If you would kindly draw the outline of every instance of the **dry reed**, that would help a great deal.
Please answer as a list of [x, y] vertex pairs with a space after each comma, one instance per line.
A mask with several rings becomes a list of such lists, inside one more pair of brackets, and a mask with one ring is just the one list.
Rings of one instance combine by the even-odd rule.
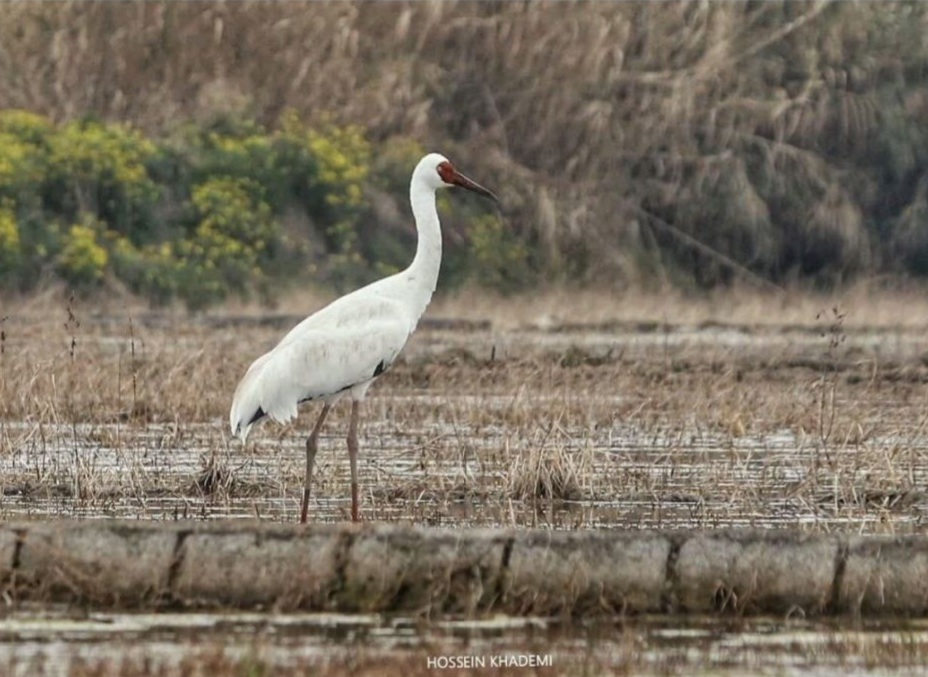
[[[896, 270], [895, 259], [870, 255], [874, 224], [886, 224], [917, 198], [906, 177], [923, 173], [917, 130], [928, 111], [919, 81], [908, 82], [901, 72], [916, 72], [925, 13], [910, 4], [833, 3], [818, 1], [751, 3], [390, 3], [40, 3], [8, 3], [0, 7], [0, 107], [23, 107], [62, 120], [89, 115], [131, 123], [152, 132], [166, 131], [183, 122], [227, 114], [247, 116], [273, 126], [287, 107], [312, 120], [328, 114], [364, 126], [377, 141], [399, 134], [445, 150], [501, 192], [511, 227], [540, 243], [541, 269], [553, 279], [620, 280], [672, 278], [678, 266], [708, 285], [744, 274], [674, 232], [705, 241], [754, 273], [784, 279], [797, 272], [839, 279], [858, 270]], [[887, 200], [899, 208], [887, 216]], [[677, 230], [660, 229], [662, 220]]]
[[[510, 524], [664, 526], [728, 526], [750, 523], [892, 531], [918, 529], [924, 515], [924, 482], [928, 479], [923, 384], [928, 378], [924, 330], [910, 310], [891, 318], [892, 304], [873, 296], [830, 301], [827, 318], [801, 315], [816, 300], [795, 296], [796, 326], [773, 325], [767, 297], [733, 297], [735, 324], [717, 324], [721, 298], [699, 307], [667, 299], [664, 313], [620, 303], [610, 309], [581, 299], [572, 307], [573, 324], [560, 321], [556, 312], [543, 323], [533, 314], [545, 306], [568, 312], [565, 298], [499, 302], [483, 316], [474, 298], [440, 299], [430, 317], [460, 309], [478, 329], [447, 328], [427, 318], [394, 368], [379, 381], [366, 403], [361, 475], [367, 518], [447, 524]], [[250, 360], [272, 345], [292, 319], [243, 313], [195, 317], [114, 307], [96, 315], [79, 302], [48, 298], [34, 306], [6, 304], [4, 351], [0, 360], [0, 456], [5, 514], [91, 514], [204, 517], [230, 515], [291, 519], [298, 498], [307, 414], [288, 426], [261, 425], [244, 448], [228, 436], [226, 418], [231, 392]], [[346, 412], [337, 407], [325, 432], [318, 464], [317, 511], [321, 519], [344, 519], [347, 493]]]

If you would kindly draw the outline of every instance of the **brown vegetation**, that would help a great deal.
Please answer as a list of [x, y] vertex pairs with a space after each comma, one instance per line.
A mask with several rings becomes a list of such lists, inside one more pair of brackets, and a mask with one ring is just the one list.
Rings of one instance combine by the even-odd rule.
[[90, 115], [164, 131], [186, 120], [226, 115], [253, 117], [273, 127], [287, 107], [312, 120], [328, 114], [363, 126], [376, 141], [401, 135], [444, 150], [500, 192], [510, 226], [532, 245], [533, 265], [549, 280], [694, 280], [707, 286], [743, 274], [779, 280], [807, 276], [834, 281], [868, 270], [925, 272], [926, 264], [918, 217], [928, 161], [922, 149], [928, 98], [924, 74], [926, 9], [918, 3], [783, 2], [753, 3], [460, 2], [456, 3], [13, 3], [0, 9], [0, 107], [27, 107], [61, 120]]
[[[472, 320], [489, 320], [489, 328], [461, 330], [427, 319], [400, 360], [377, 384], [366, 406], [361, 474], [363, 509], [370, 520], [409, 520], [433, 524], [688, 526], [782, 525], [901, 532], [920, 529], [925, 507], [924, 390], [927, 348], [915, 301], [892, 313], [892, 303], [852, 296], [837, 312], [821, 300], [819, 320], [800, 311], [816, 301], [794, 296], [795, 325], [771, 325], [783, 299], [756, 301], [736, 295], [689, 305], [682, 299], [634, 315], [631, 303], [577, 302], [567, 311], [555, 296], [532, 304], [499, 302], [481, 318], [476, 296], [457, 299]], [[3, 512], [9, 515], [94, 515], [170, 517], [252, 516], [291, 520], [299, 492], [306, 416], [289, 426], [259, 425], [245, 449], [229, 438], [226, 420], [231, 392], [248, 362], [274, 342], [294, 318], [245, 314], [193, 318], [112, 308], [104, 315], [48, 298], [35, 308], [5, 309], [0, 367], [0, 461], [3, 465]], [[348, 472], [344, 450], [345, 412], [337, 406], [323, 438], [314, 511], [321, 520], [344, 519]], [[452, 313], [454, 300], [446, 299], [437, 310]], [[721, 316], [741, 323], [717, 323]]]

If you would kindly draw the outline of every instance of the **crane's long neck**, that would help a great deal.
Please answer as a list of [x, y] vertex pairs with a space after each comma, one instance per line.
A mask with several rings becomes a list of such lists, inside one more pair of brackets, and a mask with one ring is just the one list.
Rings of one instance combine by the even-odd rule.
[[414, 287], [414, 309], [418, 318], [424, 311], [437, 285], [442, 253], [442, 239], [434, 191], [413, 179], [410, 189], [410, 199], [418, 236], [417, 250], [413, 261], [407, 269], [408, 278]]

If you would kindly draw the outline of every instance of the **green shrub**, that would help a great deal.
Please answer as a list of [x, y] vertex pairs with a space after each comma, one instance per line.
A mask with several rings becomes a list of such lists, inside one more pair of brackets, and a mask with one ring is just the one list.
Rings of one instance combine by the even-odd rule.
[[[292, 111], [286, 111], [281, 117], [279, 129], [271, 134], [258, 125], [228, 117], [222, 117], [202, 128], [185, 128], [181, 143], [173, 143], [174, 152], [186, 161], [188, 178], [193, 186], [218, 177], [226, 177], [246, 181], [250, 192], [260, 186], [258, 199], [267, 205], [276, 217], [295, 211], [304, 213], [319, 230], [331, 255], [326, 257], [323, 272], [323, 280], [337, 287], [353, 285], [365, 280], [369, 267], [361, 251], [359, 228], [365, 205], [363, 187], [369, 176], [371, 149], [360, 128], [324, 122], [317, 129], [306, 124]], [[310, 240], [312, 233], [298, 231], [290, 241], [282, 236], [277, 238], [278, 258], [306, 253], [298, 243]], [[171, 190], [175, 196], [182, 196], [184, 188]], [[198, 226], [198, 218], [189, 222], [194, 230]]]
[[371, 168], [368, 178], [368, 187], [365, 191], [365, 208], [357, 219], [358, 251], [363, 262], [368, 262], [364, 269], [369, 277], [359, 278], [357, 272], [346, 275], [346, 283], [356, 282], [360, 283], [397, 272], [410, 263], [416, 244], [416, 235], [408, 201], [409, 184], [411, 170], [425, 153], [423, 147], [416, 141], [407, 137], [393, 137], [378, 146], [371, 158]]
[[325, 121], [318, 129], [307, 127], [293, 114], [284, 117], [280, 138], [311, 157], [311, 172], [306, 173], [297, 184], [298, 191], [304, 201], [309, 217], [321, 227], [329, 254], [321, 267], [324, 281], [341, 291], [368, 282], [371, 278], [371, 261], [365, 257], [362, 248], [362, 220], [366, 214], [364, 188], [369, 178], [371, 165], [371, 146], [358, 126], [339, 126]]
[[117, 277], [126, 284], [131, 291], [146, 298], [155, 305], [162, 305], [171, 301], [178, 293], [181, 264], [176, 256], [172, 244], [167, 242], [156, 245], [149, 245], [139, 248], [132, 244], [127, 238], [117, 235], [113, 240], [111, 247], [111, 255], [112, 267]]
[[223, 299], [231, 292], [245, 295], [252, 286], [260, 284], [279, 245], [279, 228], [272, 215], [269, 205], [261, 199], [261, 187], [249, 180], [227, 177], [219, 177], [207, 181], [194, 189], [191, 200], [198, 217], [198, 223], [192, 238], [180, 242], [176, 250], [181, 262], [181, 285], [178, 292], [191, 307], [200, 307]]
[[[406, 266], [416, 242], [408, 207], [409, 174], [424, 149], [409, 138], [394, 137], [374, 149], [358, 126], [339, 126], [329, 119], [311, 126], [289, 111], [281, 117], [279, 128], [271, 133], [256, 123], [227, 116], [200, 125], [188, 124], [158, 143], [127, 127], [93, 120], [76, 121], [57, 126], [38, 114], [0, 110], [0, 287], [28, 289], [50, 272], [84, 292], [100, 286], [108, 276], [156, 304], [178, 299], [197, 309], [234, 295], [267, 297], [297, 270], [313, 271], [315, 281], [344, 291]], [[527, 248], [492, 220], [477, 222], [471, 237], [452, 234], [448, 261], [460, 280], [472, 274], [484, 284], [515, 288], [531, 275]], [[482, 206], [463, 206], [440, 194], [440, 211], [454, 233], [465, 233]]]
[[10, 134], [26, 143], [41, 147], [47, 147], [48, 139], [54, 132], [54, 125], [46, 118], [38, 114], [18, 109], [9, 109], [0, 111], [0, 133]]
[[26, 204], [38, 204], [46, 176], [48, 164], [48, 156], [46, 148], [33, 142], [29, 134], [18, 135], [5, 129], [0, 118], [0, 197], [9, 197]]
[[371, 149], [360, 128], [355, 126], [340, 127], [329, 124], [321, 131], [309, 130], [307, 134], [309, 148], [314, 155], [318, 164], [319, 189], [324, 191], [324, 202], [335, 211], [346, 211], [350, 213], [362, 207], [363, 188], [369, 173]]
[[8, 199], [0, 203], [0, 283], [6, 283], [15, 279], [21, 267], [22, 259], [21, 238], [15, 212], [12, 204]]
[[411, 173], [416, 164], [426, 152], [422, 145], [417, 141], [408, 137], [398, 136], [389, 138], [379, 146], [371, 159], [372, 165], [372, 177], [382, 189], [396, 196], [405, 196], [408, 192]]
[[155, 158], [157, 151], [155, 144], [135, 131], [116, 124], [105, 125], [98, 122], [73, 122], [66, 125], [50, 138], [49, 164], [54, 168], [53, 183], [47, 188], [47, 201], [52, 209], [62, 214], [81, 212], [95, 214], [111, 228], [127, 236], [136, 243], [146, 241], [151, 219], [151, 212], [159, 196], [158, 186], [149, 177], [146, 164]]
[[482, 286], [505, 292], [513, 292], [530, 285], [537, 279], [530, 264], [529, 250], [526, 245], [500, 221], [496, 215], [487, 214], [474, 218], [469, 230], [469, 261], [468, 272], [472, 279]]
[[80, 223], [73, 224], [67, 232], [58, 261], [59, 270], [63, 278], [76, 287], [85, 288], [97, 284], [103, 280], [109, 260], [108, 250], [100, 243], [99, 238], [104, 226], [90, 215], [84, 214]]
[[306, 176], [305, 195], [311, 217], [323, 226], [329, 248], [337, 254], [346, 255], [357, 251], [358, 241], [358, 219], [363, 210], [364, 194], [363, 189], [369, 175], [371, 158], [371, 149], [360, 128], [353, 126], [339, 127], [331, 123], [322, 124], [322, 129], [302, 128], [296, 120], [287, 120], [287, 132], [291, 138], [300, 139], [313, 158], [314, 174]]
[[13, 109], [0, 112], [0, 197], [4, 196], [12, 198], [20, 205], [27, 206], [32, 209], [41, 209], [41, 198], [48, 178], [49, 162], [49, 140], [55, 130], [50, 121], [43, 117], [26, 111]]
[[190, 166], [190, 183], [195, 186], [215, 176], [226, 176], [250, 180], [260, 185], [270, 187], [278, 185], [282, 178], [277, 170], [273, 139], [264, 129], [254, 124], [233, 126], [223, 125], [217, 128], [206, 127], [186, 130], [182, 141], [185, 157]]

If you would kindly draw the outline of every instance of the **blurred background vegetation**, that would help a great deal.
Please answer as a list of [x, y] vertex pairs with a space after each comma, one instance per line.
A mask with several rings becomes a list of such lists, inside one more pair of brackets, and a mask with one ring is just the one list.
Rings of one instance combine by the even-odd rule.
[[406, 198], [410, 172], [421, 153], [437, 149], [502, 197], [502, 218], [471, 197], [440, 198], [445, 238], [444, 289], [471, 282], [508, 293], [541, 285], [668, 285], [700, 289], [732, 284], [743, 277], [829, 288], [861, 276], [922, 277], [928, 267], [928, 3], [766, 1], [715, 2], [113, 3], [13, 3], [0, 7], [0, 289], [26, 291], [59, 279], [82, 291], [121, 287], [160, 303], [178, 300], [199, 308], [236, 294], [270, 300], [287, 285], [313, 282], [342, 290], [401, 268], [412, 258], [415, 236]]

